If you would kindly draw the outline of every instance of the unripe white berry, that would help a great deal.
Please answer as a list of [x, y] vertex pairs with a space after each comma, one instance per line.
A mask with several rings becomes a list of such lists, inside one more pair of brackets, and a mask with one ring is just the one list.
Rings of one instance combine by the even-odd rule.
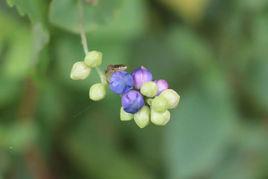
[[142, 86], [140, 90], [143, 95], [147, 97], [152, 97], [156, 96], [158, 92], [158, 88], [155, 82], [149, 81], [151, 82], [145, 82]]
[[150, 110], [148, 106], [143, 106], [138, 112], [134, 114], [134, 119], [136, 123], [138, 126], [138, 127], [142, 128], [146, 127], [149, 123], [150, 119]]
[[106, 95], [106, 85], [102, 83], [99, 83], [92, 85], [89, 92], [89, 96], [91, 100], [96, 101], [102, 100]]
[[102, 53], [98, 51], [91, 51], [87, 53], [84, 60], [85, 64], [90, 67], [93, 68], [100, 66], [102, 63]]
[[172, 109], [176, 107], [178, 104], [180, 100], [180, 97], [177, 92], [171, 89], [166, 89], [168, 90], [164, 90], [160, 95], [162, 97], [166, 99], [167, 101], [168, 109]]
[[152, 101], [151, 105], [152, 109], [158, 112], [163, 112], [167, 110], [168, 108], [168, 104], [167, 100], [163, 97], [162, 96], [158, 96], [156, 97], [152, 100]]
[[165, 125], [170, 121], [170, 117], [171, 117], [170, 113], [167, 109], [165, 112], [161, 113], [157, 112], [152, 109], [151, 112], [151, 122], [156, 125], [164, 126]]
[[121, 107], [120, 112], [120, 117], [121, 121], [129, 121], [133, 119], [134, 117], [134, 115], [130, 113], [128, 113], [124, 111], [123, 107]]
[[87, 67], [83, 61], [79, 61], [79, 62], [74, 63], [70, 74], [70, 78], [74, 80], [82, 80], [86, 79], [89, 75], [91, 71], [91, 70], [88, 66]]

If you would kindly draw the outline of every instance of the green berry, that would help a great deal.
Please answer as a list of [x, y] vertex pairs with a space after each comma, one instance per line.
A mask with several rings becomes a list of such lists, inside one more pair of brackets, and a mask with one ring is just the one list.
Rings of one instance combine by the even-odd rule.
[[81, 61], [74, 63], [74, 64], [71, 71], [70, 78], [74, 80], [82, 80], [86, 79], [89, 75], [91, 71], [91, 70], [88, 66], [87, 67], [83, 61]]
[[150, 82], [145, 82], [142, 86], [140, 90], [143, 95], [147, 97], [152, 97], [156, 96], [158, 92], [158, 88], [155, 82], [149, 81]]
[[149, 123], [150, 119], [150, 110], [148, 106], [145, 106], [141, 108], [138, 112], [134, 114], [134, 119], [136, 123], [138, 126], [138, 127], [142, 128], [146, 127]]
[[102, 83], [99, 83], [92, 85], [89, 92], [89, 96], [91, 100], [96, 101], [102, 100], [106, 95], [106, 85]]
[[168, 89], [164, 91], [159, 95], [162, 97], [166, 99], [167, 101], [167, 103], [168, 109], [172, 109], [176, 107], [178, 104], [180, 100], [180, 97], [177, 92], [171, 89]]
[[98, 51], [91, 51], [87, 53], [84, 60], [85, 64], [90, 67], [93, 68], [100, 66], [102, 63], [102, 53]]
[[156, 125], [164, 126], [165, 125], [170, 121], [170, 117], [171, 117], [170, 113], [167, 109], [165, 112], [160, 113], [153, 110], [151, 110], [151, 122]]
[[158, 112], [163, 112], [167, 110], [168, 108], [168, 104], [167, 100], [163, 97], [162, 96], [158, 96], [156, 97], [152, 100], [152, 104], [151, 105], [152, 109]]
[[120, 112], [120, 117], [121, 121], [129, 121], [133, 119], [134, 115], [130, 113], [125, 112], [123, 108], [124, 107], [121, 107]]

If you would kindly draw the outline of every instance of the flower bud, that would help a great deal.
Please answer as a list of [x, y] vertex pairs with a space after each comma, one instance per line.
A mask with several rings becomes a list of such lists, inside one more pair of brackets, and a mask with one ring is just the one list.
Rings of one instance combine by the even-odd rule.
[[89, 92], [89, 96], [91, 100], [96, 101], [102, 100], [105, 97], [106, 93], [106, 85], [102, 83], [98, 83], [93, 85], [92, 85]]
[[167, 103], [168, 109], [172, 109], [176, 107], [178, 104], [180, 100], [180, 97], [177, 92], [171, 89], [168, 89], [164, 91], [159, 95], [162, 97], [166, 99], [167, 101]]
[[91, 69], [87, 66], [86, 66], [84, 62], [80, 61], [75, 63], [74, 64], [71, 71], [70, 78], [74, 80], [82, 80], [86, 79], [89, 75], [91, 71]]
[[149, 123], [150, 119], [150, 110], [148, 106], [143, 106], [138, 112], [134, 114], [134, 120], [139, 127], [142, 128], [146, 127]]
[[147, 97], [152, 97], [156, 96], [156, 95], [158, 92], [158, 88], [155, 82], [149, 81], [151, 82], [146, 82], [142, 85], [141, 90], [140, 90], [143, 95]]
[[134, 115], [130, 113], [125, 112], [123, 108], [124, 107], [121, 107], [120, 112], [120, 117], [121, 121], [129, 121], [133, 119]]
[[84, 61], [86, 65], [92, 68], [99, 67], [97, 66], [101, 65], [102, 61], [102, 53], [98, 51], [91, 51], [87, 53], [85, 57]]
[[143, 83], [147, 82], [152, 81], [153, 77], [151, 72], [149, 70], [142, 66], [143, 67], [141, 67], [137, 69], [132, 72], [132, 76], [134, 81], [134, 85], [136, 89], [140, 89], [143, 84]]
[[157, 112], [153, 110], [151, 110], [151, 121], [153, 124], [163, 126], [167, 124], [170, 120], [170, 112], [168, 110], [162, 113]]
[[122, 106], [125, 112], [133, 114], [139, 111], [144, 105], [144, 101], [143, 97], [138, 91], [132, 90], [123, 95], [121, 99]]
[[163, 112], [167, 110], [168, 108], [168, 104], [167, 100], [163, 97], [162, 96], [158, 96], [156, 97], [152, 100], [152, 101], [151, 105], [152, 109], [158, 112]]
[[123, 94], [129, 91], [133, 88], [133, 80], [132, 76], [128, 73], [124, 71], [118, 71], [113, 73], [110, 79], [110, 83], [109, 84], [110, 88], [114, 93], [119, 94]]
[[155, 83], [157, 84], [158, 88], [158, 95], [163, 91], [167, 89], [168, 89], [169, 86], [166, 80], [165, 80], [159, 79], [161, 80], [156, 80]]

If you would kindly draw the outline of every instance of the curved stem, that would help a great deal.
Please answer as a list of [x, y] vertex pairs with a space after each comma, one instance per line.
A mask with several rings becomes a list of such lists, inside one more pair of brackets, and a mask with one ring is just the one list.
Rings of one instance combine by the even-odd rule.
[[[88, 44], [86, 35], [85, 26], [84, 9], [82, 3], [83, 3], [82, 0], [79, 0], [78, 2], [78, 6], [80, 22], [79, 26], [81, 41], [85, 55], [89, 52]], [[97, 67], [96, 66], [96, 70], [102, 83], [107, 83], [106, 81], [106, 77], [104, 73]]]
[[81, 42], [84, 50], [85, 56], [89, 50], [88, 47], [87, 39], [85, 30], [84, 17], [84, 10], [82, 5], [82, 1], [80, 0], [78, 2], [79, 18], [80, 21], [79, 26], [80, 34], [81, 38]]

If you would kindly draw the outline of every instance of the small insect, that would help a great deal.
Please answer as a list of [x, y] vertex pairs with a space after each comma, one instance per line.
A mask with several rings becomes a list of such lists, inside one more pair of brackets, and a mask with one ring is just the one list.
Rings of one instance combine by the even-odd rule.
[[107, 80], [110, 81], [110, 76], [111, 78], [112, 73], [120, 71], [124, 71], [127, 70], [127, 66], [122, 64], [118, 64], [114, 65], [108, 65], [106, 70], [105, 73]]

